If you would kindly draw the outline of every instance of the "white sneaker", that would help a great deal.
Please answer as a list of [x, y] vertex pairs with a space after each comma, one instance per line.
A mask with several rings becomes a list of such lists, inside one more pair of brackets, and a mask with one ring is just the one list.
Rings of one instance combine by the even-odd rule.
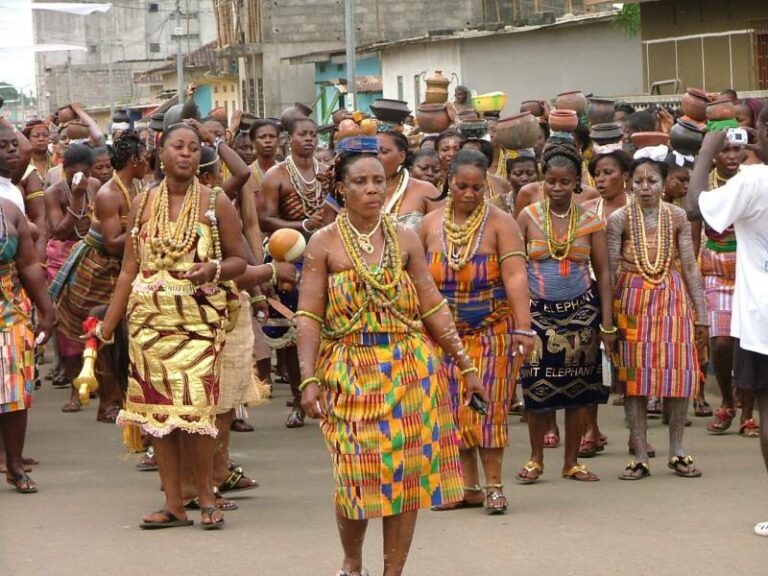
[[762, 522], [755, 525], [754, 530], [755, 534], [759, 536], [763, 536], [768, 537], [768, 521], [764, 522]]

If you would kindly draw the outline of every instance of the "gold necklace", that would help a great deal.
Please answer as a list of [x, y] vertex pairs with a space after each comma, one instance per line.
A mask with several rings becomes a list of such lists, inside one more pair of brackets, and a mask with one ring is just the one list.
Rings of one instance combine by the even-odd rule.
[[556, 237], [556, 232], [552, 222], [550, 204], [549, 198], [544, 200], [544, 232], [547, 242], [548, 249], [552, 258], [559, 261], [565, 260], [569, 255], [572, 244], [575, 239], [578, 229], [579, 221], [578, 210], [573, 209], [573, 205], [569, 208], [570, 218], [566, 237], [562, 240]]
[[[399, 241], [393, 220], [390, 215], [382, 215], [381, 222], [383, 226], [385, 244], [384, 249], [387, 255], [382, 262], [382, 266], [373, 274], [361, 253], [359, 244], [352, 237], [353, 231], [346, 212], [342, 212], [337, 218], [337, 224], [344, 248], [352, 263], [355, 271], [369, 289], [381, 292], [386, 292], [391, 290], [400, 283], [403, 274], [402, 265], [402, 258]], [[379, 280], [383, 275], [384, 268], [389, 266], [393, 267], [393, 279], [389, 282], [383, 282]]]
[[644, 279], [653, 284], [657, 285], [663, 282], [667, 276], [672, 262], [672, 230], [671, 213], [668, 207], [664, 203], [660, 203], [655, 242], [656, 248], [656, 260], [651, 264], [648, 248], [649, 244], [645, 227], [645, 220], [642, 210], [636, 201], [632, 201], [629, 206], [629, 225], [630, 241], [633, 247], [634, 255], [634, 262]]
[[195, 242], [199, 208], [200, 192], [199, 180], [194, 178], [187, 190], [177, 220], [172, 224], [169, 215], [169, 195], [166, 179], [163, 180], [152, 204], [146, 242], [149, 261], [160, 269], [170, 269], [176, 261], [191, 250]]
[[449, 196], [445, 207], [441, 239], [442, 247], [450, 268], [457, 271], [464, 267], [475, 255], [480, 245], [490, 210], [488, 202], [485, 197], [472, 212], [464, 223], [460, 225], [455, 222], [453, 197]]
[[[127, 209], [130, 210], [132, 198], [127, 188], [116, 172], [111, 179], [116, 183], [118, 187], [122, 192]], [[134, 182], [133, 186], [134, 190], [134, 197], [139, 193]]]
[[350, 228], [355, 235], [357, 243], [362, 251], [369, 255], [374, 252], [374, 246], [372, 242], [372, 237], [378, 230], [381, 225], [382, 219], [380, 214], [376, 224], [370, 232], [366, 234], [359, 231], [351, 222], [348, 218], [346, 218]]
[[554, 211], [551, 207], [551, 205], [549, 209], [549, 212], [556, 217], [563, 219], [567, 218], [570, 214], [573, 207], [573, 202], [571, 202], [571, 203], [566, 211], [566, 212], [561, 214]]

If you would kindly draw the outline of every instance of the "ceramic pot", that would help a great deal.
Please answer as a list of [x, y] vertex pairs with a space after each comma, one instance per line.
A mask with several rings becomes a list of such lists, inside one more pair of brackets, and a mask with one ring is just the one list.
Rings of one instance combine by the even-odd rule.
[[57, 109], [56, 116], [58, 125], [65, 124], [75, 119], [76, 115], [73, 109], [69, 106], [65, 106]]
[[401, 100], [387, 99], [377, 99], [370, 107], [373, 114], [377, 119], [386, 122], [397, 124], [401, 124], [412, 112], [409, 108], [407, 102]]
[[461, 134], [468, 139], [482, 139], [487, 133], [487, 123], [483, 119], [478, 121], [460, 122], [458, 128]]
[[537, 100], [528, 100], [522, 102], [520, 108], [520, 113], [527, 112], [531, 113], [534, 117], [540, 117], [544, 115], [545, 108], [542, 102]]
[[250, 112], [244, 112], [242, 116], [239, 128], [240, 131], [246, 131], [250, 130], [250, 129], [253, 124], [258, 118], [256, 115]]
[[609, 144], [619, 142], [623, 135], [621, 124], [614, 122], [609, 123], [593, 124], [590, 131], [590, 138], [598, 144]]
[[579, 114], [586, 112], [587, 103], [587, 99], [581, 91], [571, 91], [558, 94], [555, 103], [556, 109], [567, 110], [572, 110]]
[[447, 102], [449, 94], [448, 89], [451, 79], [443, 75], [441, 70], [436, 70], [425, 77], [425, 82], [427, 86], [425, 94], [425, 102], [437, 104]]
[[466, 109], [462, 110], [458, 110], [456, 115], [458, 121], [463, 122], [474, 122], [480, 119], [479, 115], [475, 110], [471, 109]]
[[503, 118], [499, 120], [496, 126], [496, 139], [499, 145], [504, 148], [516, 150], [534, 147], [540, 132], [538, 122], [534, 116], [528, 111], [518, 115]]
[[698, 122], [704, 122], [706, 119], [706, 110], [707, 106], [710, 102], [709, 96], [702, 90], [694, 88], [689, 88], [681, 99], [681, 109], [685, 115]]
[[308, 108], [302, 104], [300, 108], [295, 105], [287, 108], [282, 112], [280, 119], [280, 123], [282, 130], [287, 131], [290, 129], [290, 125], [297, 119], [305, 118], [309, 115], [305, 112]]
[[294, 103], [294, 108], [295, 108], [300, 111], [303, 115], [309, 117], [312, 112], [312, 108], [298, 101]]
[[209, 112], [209, 116], [217, 120], [225, 126], [228, 126], [228, 122], [226, 109], [222, 107], [218, 107], [213, 109]]
[[595, 97], [589, 99], [587, 114], [591, 125], [598, 124], [610, 123], [614, 121], [615, 106], [615, 101], [611, 99]]
[[421, 131], [425, 133], [439, 133], [449, 128], [451, 123], [445, 103], [423, 103], [418, 106], [416, 118], [416, 121]]
[[638, 148], [642, 148], [650, 146], [656, 146], [664, 144], [668, 144], [669, 138], [666, 132], [636, 132], [631, 135], [631, 141]]
[[565, 132], [573, 132], [578, 125], [578, 117], [577, 112], [569, 109], [555, 109], [550, 112], [548, 121], [550, 129], [554, 131]]
[[711, 103], [706, 108], [706, 120], [711, 121], [726, 120], [735, 118], [735, 109], [732, 101], [728, 99], [722, 99]]
[[671, 147], [682, 154], [689, 155], [696, 155], [700, 150], [706, 131], [699, 125], [680, 118], [671, 129], [669, 134]]
[[87, 124], [79, 120], [75, 120], [67, 123], [66, 128], [67, 137], [71, 140], [76, 140], [89, 138], [90, 134], [90, 130]]

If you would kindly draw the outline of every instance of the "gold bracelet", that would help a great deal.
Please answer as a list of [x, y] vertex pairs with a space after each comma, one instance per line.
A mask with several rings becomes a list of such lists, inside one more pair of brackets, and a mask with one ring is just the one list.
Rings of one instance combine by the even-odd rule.
[[270, 261], [268, 264], [272, 269], [272, 275], [270, 280], [269, 283], [270, 286], [276, 286], [278, 281], [278, 272], [276, 264], [274, 261]]
[[476, 366], [471, 366], [471, 367], [461, 370], [460, 373], [461, 376], [465, 376], [471, 373], [478, 373], [478, 370]]
[[444, 306], [448, 304], [446, 299], [443, 299], [436, 305], [425, 313], [421, 315], [421, 320], [425, 320], [440, 310]]
[[298, 388], [300, 392], [303, 392], [305, 388], [311, 384], [315, 384], [320, 385], [320, 381], [319, 378], [315, 377], [310, 377], [305, 379], [300, 383], [300, 384]]
[[599, 326], [600, 332], [607, 335], [614, 334], [618, 332], [618, 327], [614, 326], [610, 329], [605, 329], [603, 325], [601, 323]]
[[26, 195], [25, 200], [29, 201], [35, 199], [39, 198], [44, 197], [45, 193], [45, 192], [41, 190], [42, 191], [33, 192]]
[[314, 320], [322, 325], [324, 323], [324, 319], [318, 315], [308, 311], [304, 310], [298, 310], [294, 316], [295, 318], [300, 317], [305, 317]]
[[265, 295], [254, 295], [249, 298], [250, 303], [253, 304], [264, 302], [268, 299]]
[[512, 257], [521, 257], [524, 261], [528, 261], [528, 255], [523, 251], [512, 251], [504, 254], [500, 256], [498, 260], [499, 264], [500, 264], [505, 260]]

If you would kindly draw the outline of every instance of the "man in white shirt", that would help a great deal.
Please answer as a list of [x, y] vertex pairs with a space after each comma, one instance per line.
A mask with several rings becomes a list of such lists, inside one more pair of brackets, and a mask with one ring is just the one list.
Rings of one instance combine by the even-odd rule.
[[[726, 146], [726, 132], [714, 131], [706, 134], [689, 186], [687, 207], [690, 217], [702, 216], [712, 228], [720, 232], [733, 224], [737, 240], [736, 281], [731, 324], [731, 334], [735, 339], [733, 381], [734, 387], [754, 392], [760, 413], [761, 445], [764, 461], [768, 470], [768, 165], [744, 165], [740, 172], [721, 187], [706, 193], [708, 173], [714, 156]], [[765, 106], [758, 119], [758, 139], [765, 156], [768, 157], [768, 106]], [[768, 537], [768, 521], [755, 525], [755, 533]]]

